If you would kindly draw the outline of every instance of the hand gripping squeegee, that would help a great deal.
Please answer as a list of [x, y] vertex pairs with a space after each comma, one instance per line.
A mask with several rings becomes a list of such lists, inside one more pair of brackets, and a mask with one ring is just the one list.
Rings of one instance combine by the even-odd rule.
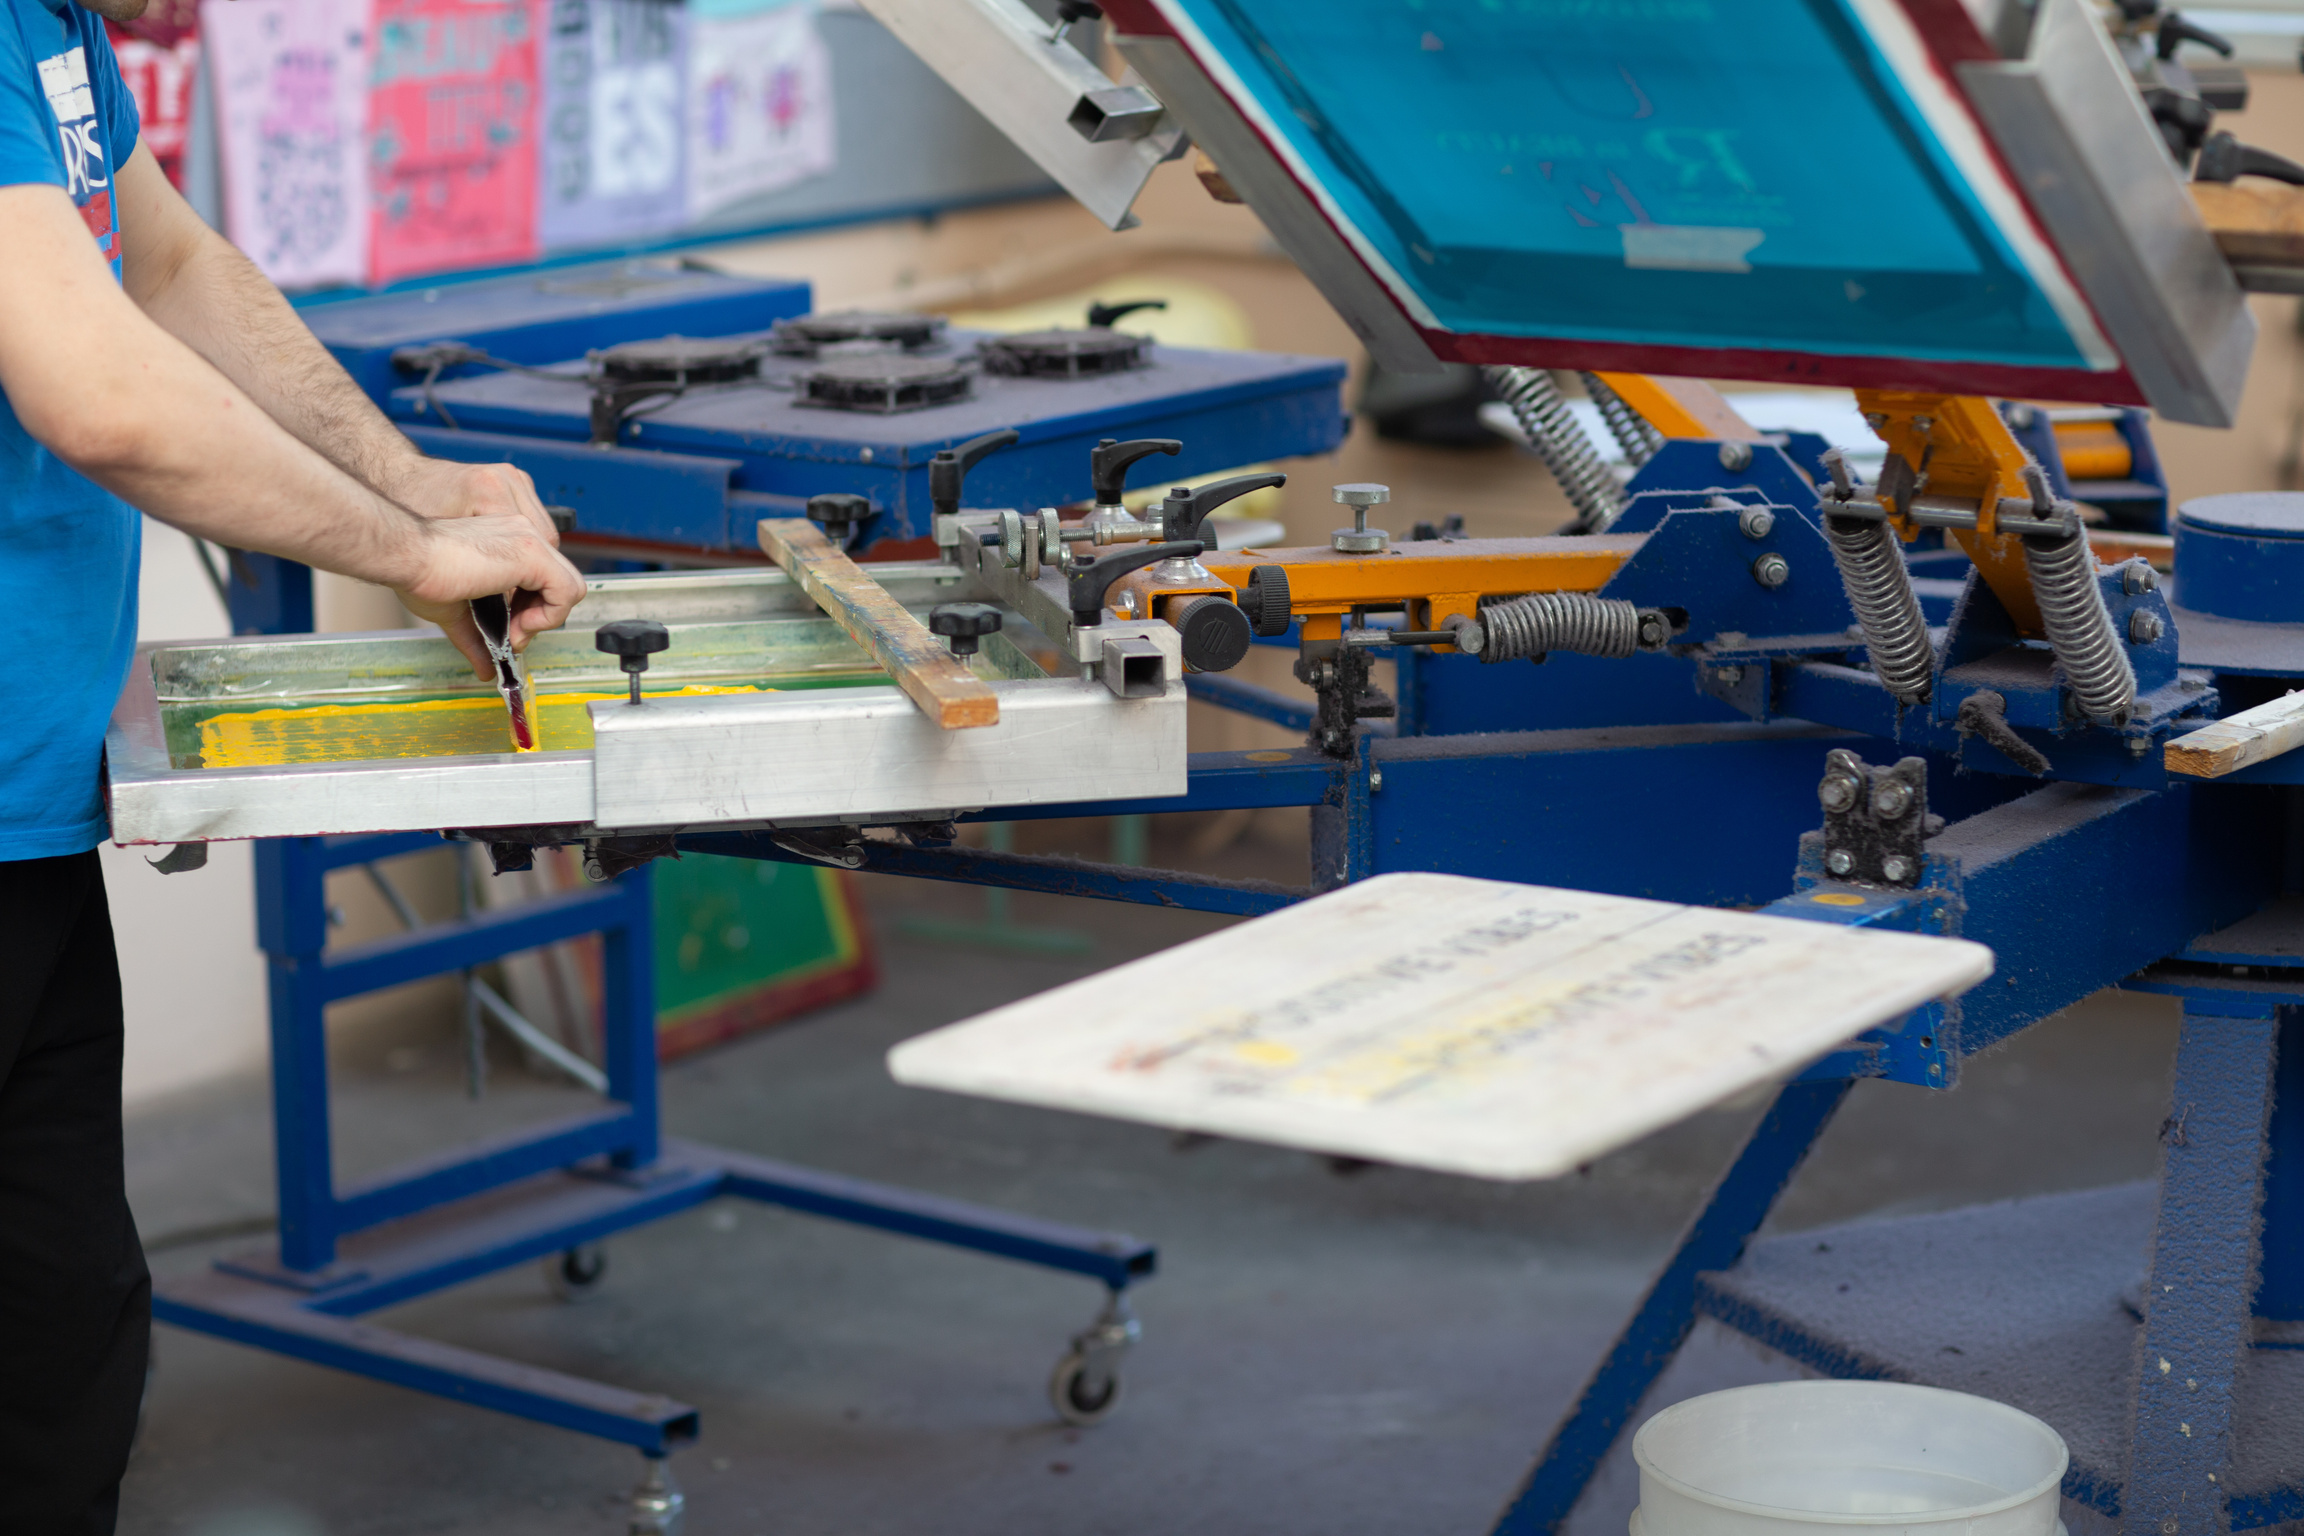
[[495, 681], [508, 709], [511, 737], [515, 752], [536, 751], [538, 744], [529, 709], [526, 681], [510, 639], [511, 607], [502, 594], [491, 594], [470, 600], [470, 611], [496, 671]]

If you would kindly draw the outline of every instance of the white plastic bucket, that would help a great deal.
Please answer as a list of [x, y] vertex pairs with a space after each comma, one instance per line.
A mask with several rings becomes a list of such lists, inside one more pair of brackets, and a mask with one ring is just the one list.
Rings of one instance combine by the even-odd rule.
[[1632, 1442], [1642, 1496], [1631, 1522], [1632, 1536], [1822, 1536], [1821, 1527], [1860, 1527], [1867, 1536], [2058, 1536], [2060, 1487], [2069, 1455], [2056, 1431], [2032, 1416], [1990, 1399], [1915, 1385], [1844, 1381], [1798, 1381], [1743, 1387], [1692, 1398], [1655, 1414]]

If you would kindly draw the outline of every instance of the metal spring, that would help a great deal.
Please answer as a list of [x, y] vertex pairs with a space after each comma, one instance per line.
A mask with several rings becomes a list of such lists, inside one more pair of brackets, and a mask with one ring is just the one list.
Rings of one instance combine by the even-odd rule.
[[1636, 471], [1660, 450], [1665, 440], [1662, 433], [1595, 372], [1581, 372], [1579, 376], [1587, 392], [1619, 445], [1628, 466]]
[[1489, 383], [1513, 414], [1530, 443], [1562, 487], [1578, 514], [1569, 531], [1590, 533], [1605, 529], [1624, 508], [1623, 488], [1575, 420], [1546, 369], [1494, 366], [1485, 369]]
[[1931, 692], [1934, 655], [1923, 614], [1894, 532], [1887, 523], [1826, 514], [1823, 525], [1850, 604], [1859, 622], [1872, 668], [1888, 691], [1905, 704], [1925, 701]]
[[2134, 670], [2116, 635], [2098, 583], [2095, 558], [2084, 535], [2076, 532], [2064, 536], [2026, 535], [2023, 540], [2028, 576], [2051, 648], [2077, 703], [2090, 719], [2106, 725], [2125, 725], [2136, 699]]
[[1587, 593], [1536, 593], [1482, 605], [1480, 616], [1485, 633], [1480, 655], [1484, 663], [1523, 659], [1556, 650], [1616, 658], [1632, 657], [1638, 649], [1639, 613], [1635, 604], [1626, 600], [1600, 598]]

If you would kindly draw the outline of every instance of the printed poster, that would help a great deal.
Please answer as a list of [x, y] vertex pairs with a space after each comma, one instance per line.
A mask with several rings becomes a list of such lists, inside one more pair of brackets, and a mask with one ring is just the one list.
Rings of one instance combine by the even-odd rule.
[[793, 4], [751, 15], [725, 16], [699, 13], [690, 23], [688, 109], [688, 213], [701, 219], [750, 198], [779, 190], [832, 169], [837, 158], [829, 53], [816, 29], [813, 5]]
[[105, 25], [124, 80], [136, 104], [140, 120], [140, 144], [149, 149], [170, 182], [180, 188], [200, 55], [197, 0], [154, 0], [141, 19], [130, 22], [107, 21]]
[[686, 60], [687, 9], [676, 0], [544, 0], [541, 243], [548, 248], [638, 241], [668, 233], [685, 223], [683, 72]]
[[227, 234], [277, 285], [290, 288], [363, 283], [367, 279], [368, 202], [361, 160], [365, 98], [368, 0], [208, 0], [200, 13], [216, 96]]
[[376, 0], [369, 103], [369, 166], [374, 215], [370, 280], [379, 285], [419, 273], [530, 261], [537, 255], [539, 80], [531, 0]]

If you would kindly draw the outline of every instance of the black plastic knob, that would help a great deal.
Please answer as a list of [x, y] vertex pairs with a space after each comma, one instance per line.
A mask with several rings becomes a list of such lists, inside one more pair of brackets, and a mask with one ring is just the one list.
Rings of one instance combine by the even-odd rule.
[[1250, 571], [1248, 585], [1239, 602], [1257, 636], [1274, 637], [1286, 634], [1292, 621], [1292, 601], [1286, 568], [1278, 565], [1259, 565]]
[[972, 602], [938, 605], [929, 612], [929, 627], [933, 633], [948, 638], [953, 655], [963, 658], [973, 656], [978, 650], [981, 637], [998, 632], [1003, 624], [1001, 612], [990, 605]]
[[1108, 304], [1092, 301], [1087, 312], [1087, 325], [1093, 328], [1109, 328], [1128, 315], [1141, 310], [1166, 310], [1168, 301], [1159, 299], [1144, 299]]
[[1171, 541], [1193, 540], [1201, 537], [1201, 524], [1210, 513], [1232, 500], [1255, 491], [1285, 485], [1287, 476], [1278, 472], [1235, 476], [1195, 488], [1176, 486], [1159, 506], [1157, 515], [1162, 523], [1164, 538]]
[[1117, 505], [1124, 496], [1126, 471], [1137, 461], [1154, 454], [1180, 454], [1183, 444], [1178, 440], [1133, 440], [1124, 442], [1108, 438], [1100, 440], [1091, 453], [1091, 474], [1094, 499], [1098, 505]]
[[1020, 433], [1011, 428], [985, 434], [951, 449], [938, 450], [930, 459], [929, 484], [932, 513], [952, 516], [959, 511], [966, 476], [987, 454], [1020, 441]]
[[649, 656], [669, 649], [669, 633], [661, 623], [643, 619], [623, 619], [601, 625], [595, 632], [595, 648], [601, 652], [618, 656], [622, 670], [629, 676], [631, 694], [629, 703], [640, 704], [640, 675], [649, 668]]
[[855, 526], [870, 516], [871, 506], [868, 497], [853, 493], [825, 493], [811, 497], [806, 506], [807, 517], [822, 528], [827, 538], [837, 547], [845, 546]]
[[1183, 659], [1190, 670], [1200, 672], [1228, 671], [1246, 657], [1253, 641], [1249, 617], [1230, 599], [1215, 594], [1196, 597], [1183, 605], [1174, 622], [1180, 636]]

